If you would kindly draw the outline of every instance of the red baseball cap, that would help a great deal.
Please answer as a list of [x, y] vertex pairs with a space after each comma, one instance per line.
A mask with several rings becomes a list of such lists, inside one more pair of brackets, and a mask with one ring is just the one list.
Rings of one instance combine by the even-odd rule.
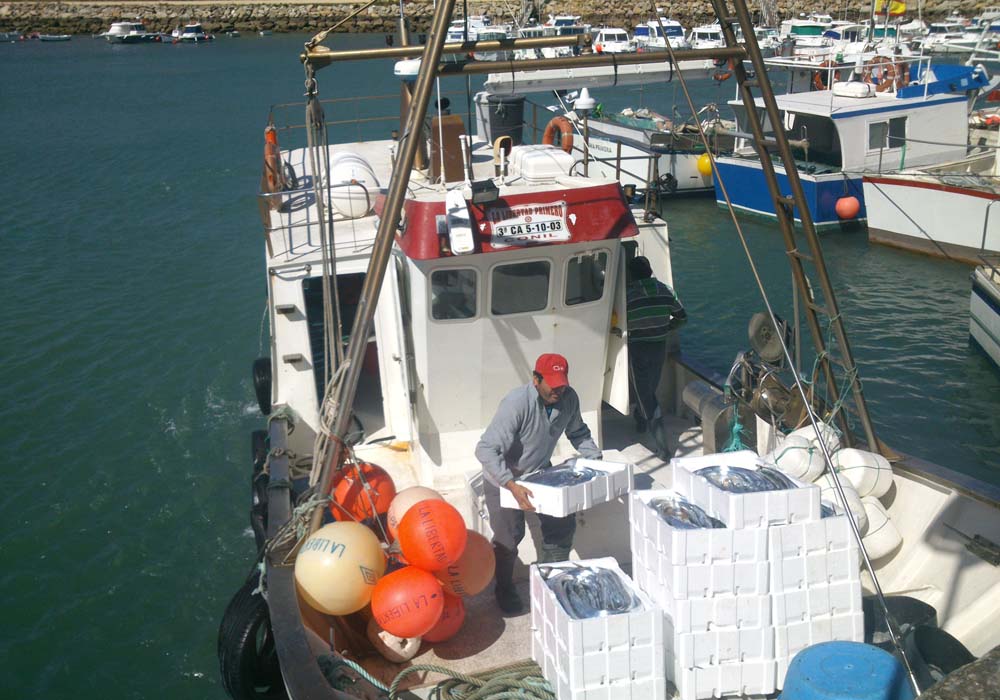
[[557, 388], [569, 385], [568, 376], [568, 361], [562, 355], [550, 353], [546, 353], [539, 356], [536, 361], [535, 366], [535, 372], [539, 373], [547, 385], [551, 388]]

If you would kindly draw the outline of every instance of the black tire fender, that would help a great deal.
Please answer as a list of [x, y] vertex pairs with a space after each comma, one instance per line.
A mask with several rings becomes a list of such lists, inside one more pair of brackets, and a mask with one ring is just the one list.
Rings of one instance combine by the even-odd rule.
[[288, 697], [281, 674], [266, 602], [261, 594], [252, 592], [257, 588], [258, 578], [255, 571], [232, 598], [225, 611], [220, 625], [217, 649], [223, 686], [232, 700], [280, 700]]
[[254, 389], [260, 411], [265, 416], [269, 415], [271, 411], [271, 391], [272, 377], [271, 362], [269, 357], [265, 357], [254, 360], [252, 368], [252, 373]]

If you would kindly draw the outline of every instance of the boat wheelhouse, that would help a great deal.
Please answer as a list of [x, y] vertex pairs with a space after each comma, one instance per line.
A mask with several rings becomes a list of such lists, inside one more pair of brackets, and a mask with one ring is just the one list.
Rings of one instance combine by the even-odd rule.
[[599, 29], [594, 40], [594, 50], [603, 53], [625, 53], [635, 51], [635, 46], [628, 34], [624, 29], [613, 27], [604, 27]]
[[109, 29], [104, 35], [108, 43], [116, 43], [124, 44], [158, 42], [162, 40], [158, 32], [148, 32], [143, 23], [135, 21], [122, 21], [120, 22], [114, 22]]
[[636, 26], [633, 33], [633, 38], [639, 50], [645, 51], [652, 50], [666, 50], [667, 43], [674, 49], [684, 49], [691, 48], [685, 36], [685, 29], [678, 21], [664, 17], [653, 19]]
[[206, 33], [200, 23], [186, 24], [182, 29], [174, 30], [174, 43], [201, 43], [215, 39], [211, 34]]
[[[931, 165], [961, 158], [965, 154], [968, 135], [967, 113], [969, 96], [989, 84], [984, 72], [961, 66], [934, 65], [921, 62], [913, 67], [914, 84], [880, 92], [874, 84], [863, 82], [833, 83], [833, 89], [778, 95], [777, 102], [782, 121], [780, 126], [793, 140], [798, 175], [804, 188], [813, 222], [820, 227], [853, 224], [866, 219], [861, 176], [907, 166]], [[733, 154], [716, 159], [718, 175], [724, 179], [733, 206], [748, 212], [773, 217], [775, 204], [768, 192], [759, 160], [748, 138], [739, 139]], [[857, 198], [859, 208], [849, 217], [838, 215], [838, 202], [847, 197]], [[737, 114], [738, 131], [746, 133], [742, 101], [729, 102]], [[787, 189], [787, 176], [782, 165], [775, 166], [781, 187]], [[716, 198], [721, 205], [726, 201], [717, 183]], [[875, 66], [891, 65], [891, 59], [881, 59]], [[764, 124], [768, 132], [773, 132], [774, 125]]]

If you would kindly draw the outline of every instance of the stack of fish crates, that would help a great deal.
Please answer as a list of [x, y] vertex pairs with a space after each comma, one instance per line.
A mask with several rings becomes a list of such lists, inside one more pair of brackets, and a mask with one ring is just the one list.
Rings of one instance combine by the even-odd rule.
[[[845, 516], [821, 518], [819, 488], [805, 483], [786, 491], [726, 493], [693, 472], [706, 466], [725, 466], [757, 469], [762, 463], [754, 452], [740, 452], [672, 460], [673, 490], [634, 491], [630, 498], [630, 539], [634, 580], [664, 612], [667, 674], [683, 700], [772, 693], [781, 686], [790, 659], [805, 646], [835, 639], [859, 641], [863, 638], [858, 552]], [[649, 505], [652, 500], [680, 496], [725, 524], [726, 528], [682, 529], [671, 526]]]
[[[558, 700], [666, 700], [663, 615], [650, 598], [642, 592], [620, 568], [613, 557], [531, 566], [530, 587], [532, 642], [532, 658], [541, 668], [545, 677], [555, 690]], [[577, 619], [565, 609], [546, 581], [563, 570], [581, 567], [608, 569], [619, 577], [624, 585], [638, 600], [639, 606], [632, 611]]]

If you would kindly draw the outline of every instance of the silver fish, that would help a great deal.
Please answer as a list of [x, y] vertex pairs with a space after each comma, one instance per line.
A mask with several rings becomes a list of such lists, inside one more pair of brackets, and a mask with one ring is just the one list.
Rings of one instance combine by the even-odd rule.
[[521, 481], [558, 487], [569, 486], [590, 481], [602, 473], [590, 467], [580, 467], [559, 465], [538, 471], [523, 477]]
[[761, 475], [757, 471], [739, 467], [723, 466], [711, 466], [700, 469], [694, 472], [722, 490], [734, 493], [745, 493], [775, 490], [773, 482]]
[[660, 518], [673, 527], [680, 529], [692, 529], [725, 528], [725, 524], [707, 514], [703, 509], [681, 497], [677, 496], [668, 498], [658, 498], [650, 500], [648, 504], [657, 513]]
[[541, 568], [543, 575], [548, 577], [547, 584], [554, 593], [565, 611], [574, 619], [586, 619], [631, 612], [644, 606], [629, 584], [615, 570], [588, 566], [578, 566], [570, 569]]
[[785, 474], [779, 470], [768, 466], [762, 466], [758, 469], [758, 473], [774, 484], [777, 490], [785, 490], [798, 488], [798, 486]]

